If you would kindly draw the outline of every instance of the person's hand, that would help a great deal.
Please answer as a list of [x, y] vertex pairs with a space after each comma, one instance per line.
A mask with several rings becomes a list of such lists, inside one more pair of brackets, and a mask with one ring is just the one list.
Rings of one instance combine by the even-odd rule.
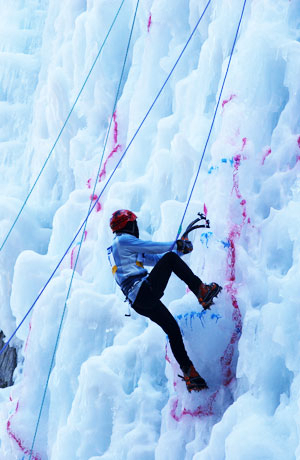
[[192, 242], [190, 240], [186, 239], [181, 239], [176, 241], [177, 246], [177, 250], [182, 253], [184, 254], [188, 254], [188, 253], [192, 252], [193, 248]]

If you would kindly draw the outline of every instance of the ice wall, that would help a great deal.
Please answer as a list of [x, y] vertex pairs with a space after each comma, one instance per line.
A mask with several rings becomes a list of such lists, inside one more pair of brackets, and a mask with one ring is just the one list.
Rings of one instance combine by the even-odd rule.
[[[21, 206], [24, 194], [28, 191], [30, 172], [35, 160], [32, 156], [32, 152], [29, 144], [30, 134], [33, 118], [34, 97], [37, 86], [41, 64], [42, 33], [47, 9], [47, 2], [43, 1], [22, 2], [22, 1], [0, 1], [1, 14], [0, 23], [0, 140], [0, 192], [0, 232], [1, 244], [12, 223], [17, 211]], [[16, 228], [13, 239], [9, 241], [1, 252], [0, 259], [1, 324], [0, 329], [4, 330], [6, 335], [11, 334], [15, 327], [15, 319], [12, 314], [10, 304], [10, 296], [14, 265], [19, 254], [25, 249], [33, 249], [41, 252], [46, 251], [50, 232], [40, 226], [35, 210], [31, 212], [30, 205], [25, 209], [20, 221], [20, 225]]]
[[[163, 299], [180, 324], [188, 352], [200, 373], [208, 381], [209, 391], [189, 395], [177, 375], [179, 371], [162, 330], [133, 312], [131, 318], [123, 316], [128, 311], [111, 275], [106, 250], [112, 240], [107, 220], [116, 208], [129, 208], [138, 214], [142, 238], [169, 240], [174, 238], [204, 150], [244, 1], [238, 0], [212, 1], [184, 55], [89, 218], [44, 405], [32, 455], [32, 459], [113, 460], [180, 460], [297, 459], [299, 455], [299, 360], [296, 352], [300, 343], [298, 302], [299, 296], [299, 189], [300, 129], [299, 122], [300, 6], [297, 0], [248, 0], [217, 116], [185, 221], [185, 225], [204, 209], [211, 222], [211, 230], [193, 234], [194, 252], [185, 260], [204, 281], [217, 281], [225, 288], [211, 311], [201, 315], [198, 303], [179, 280], [172, 279]], [[19, 324], [59, 261], [87, 213], [90, 201], [95, 201], [151, 105], [205, 7], [206, 0], [175, 1], [141, 0], [120, 94], [100, 175], [96, 176], [119, 79], [136, 1], [125, 0], [117, 21], [64, 132], [22, 216], [1, 255], [1, 319], [7, 336]], [[35, 63], [19, 61], [18, 80], [9, 79], [6, 67], [1, 70], [1, 80], [7, 82], [19, 122], [7, 116], [7, 155], [1, 165], [1, 178], [9, 177], [1, 187], [1, 235], [5, 234], [16, 214], [19, 202], [35, 179], [75, 99], [121, 2], [116, 0], [30, 2], [32, 10], [8, 3], [4, 10], [19, 31], [11, 38], [8, 65], [14, 66], [25, 40], [19, 38], [25, 19], [43, 11], [35, 23]], [[19, 361], [13, 388], [1, 390], [0, 457], [6, 460], [29, 458], [44, 390], [66, 296], [80, 241], [78, 237], [30, 316], [18, 331]], [[18, 94], [22, 94], [24, 107], [18, 111]], [[14, 161], [16, 138], [18, 143], [18, 161]], [[97, 183], [95, 196], [91, 196], [95, 179]]]

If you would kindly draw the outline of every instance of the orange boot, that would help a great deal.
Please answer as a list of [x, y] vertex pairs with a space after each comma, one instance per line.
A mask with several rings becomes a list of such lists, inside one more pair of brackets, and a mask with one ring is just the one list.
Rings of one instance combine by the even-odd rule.
[[186, 372], [184, 370], [184, 376], [180, 376], [186, 383], [187, 388], [189, 392], [194, 391], [200, 391], [208, 388], [208, 387], [205, 381], [198, 373], [195, 369], [193, 365], [191, 365]]
[[210, 308], [210, 307], [213, 303], [213, 299], [221, 292], [222, 288], [222, 287], [215, 283], [214, 282], [208, 285], [205, 284], [201, 282], [201, 283], [197, 297], [200, 304], [202, 305], [205, 310]]

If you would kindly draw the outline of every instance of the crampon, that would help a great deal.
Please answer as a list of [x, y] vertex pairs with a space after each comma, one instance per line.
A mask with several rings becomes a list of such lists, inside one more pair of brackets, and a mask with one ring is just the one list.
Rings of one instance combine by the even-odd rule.
[[222, 287], [218, 285], [218, 284], [214, 282], [208, 285], [202, 283], [199, 289], [198, 298], [199, 303], [200, 303], [205, 310], [209, 309], [214, 303], [214, 298], [218, 296], [218, 294], [222, 291]]
[[199, 392], [200, 391], [208, 388], [207, 384], [205, 381], [198, 373], [195, 369], [194, 366], [190, 366], [190, 367], [186, 373], [185, 371], [183, 376], [179, 375], [178, 375], [181, 379], [185, 381], [188, 392], [195, 391]]

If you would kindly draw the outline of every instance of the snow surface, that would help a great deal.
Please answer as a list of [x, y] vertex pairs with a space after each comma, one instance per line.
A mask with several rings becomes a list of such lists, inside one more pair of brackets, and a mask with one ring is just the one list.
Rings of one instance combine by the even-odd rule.
[[[188, 353], [209, 385], [209, 391], [190, 395], [177, 375], [179, 371], [163, 332], [156, 326], [133, 312], [129, 319], [123, 298], [112, 277], [106, 253], [112, 237], [108, 224], [112, 211], [125, 207], [137, 212], [142, 238], [166, 241], [175, 238], [207, 138], [244, 2], [240, 0], [212, 0], [195, 34], [162, 93], [105, 190], [88, 221], [46, 397], [31, 458], [37, 460], [291, 460], [300, 458], [300, 315], [299, 310], [300, 228], [300, 0], [248, 0], [217, 116], [184, 225], [205, 209], [211, 222], [210, 231], [193, 233], [194, 252], [185, 258], [193, 270], [206, 282], [216, 281], [225, 287], [211, 311], [201, 315], [196, 299], [178, 279], [172, 278], [163, 299], [180, 324]], [[115, 25], [69, 121], [49, 161], [0, 255], [1, 328], [9, 338], [25, 315], [60, 260], [88, 212], [95, 179], [97, 198], [151, 105], [205, 7], [207, 0], [141, 0], [123, 81], [100, 176], [96, 177], [106, 132], [111, 116], [136, 1], [126, 0]], [[0, 244], [5, 237], [48, 154], [89, 71], [121, 1], [117, 0], [1, 0], [0, 80], [0, 169]], [[19, 353], [14, 386], [0, 390], [0, 460], [28, 460], [66, 296], [80, 241], [79, 236], [13, 341]]]

